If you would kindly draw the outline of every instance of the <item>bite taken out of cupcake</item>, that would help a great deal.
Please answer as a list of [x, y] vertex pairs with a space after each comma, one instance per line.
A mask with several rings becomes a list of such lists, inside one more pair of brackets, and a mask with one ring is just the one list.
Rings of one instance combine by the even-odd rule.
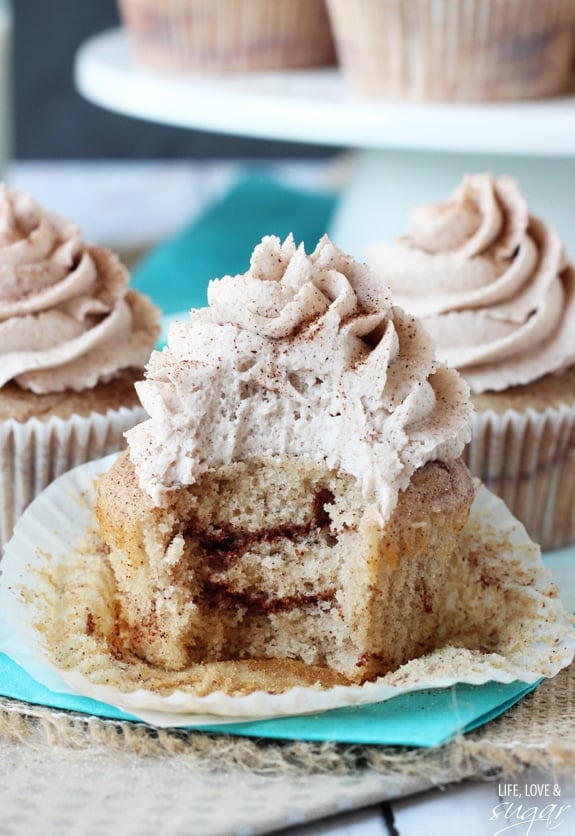
[[363, 682], [435, 647], [458, 561], [458, 537], [468, 518], [474, 492], [471, 477], [459, 457], [470, 432], [468, 390], [460, 375], [436, 362], [430, 340], [413, 317], [396, 308], [380, 278], [323, 238], [310, 256], [292, 241], [268, 237], [254, 251], [248, 273], [211, 282], [208, 293], [209, 307], [191, 311], [191, 320], [171, 326], [167, 348], [152, 355], [144, 381], [136, 387], [151, 418], [128, 432], [129, 448], [97, 484], [96, 512], [117, 587], [125, 647], [160, 668], [177, 670], [201, 663], [224, 664], [229, 687], [230, 663], [252, 660], [267, 669], [309, 671], [312, 678]]
[[147, 298], [128, 287], [129, 273], [112, 251], [85, 243], [76, 224], [42, 208], [32, 196], [1, 185], [0, 190], [0, 550], [10, 536], [16, 521], [30, 501], [51, 481], [71, 467], [125, 447], [124, 432], [146, 416], [134, 389], [159, 335], [159, 313]]
[[390, 286], [397, 304], [419, 317], [436, 346], [438, 358], [460, 371], [470, 385], [474, 407], [472, 440], [463, 454], [472, 472], [505, 501], [513, 514], [523, 522], [532, 538], [544, 548], [557, 547], [575, 541], [575, 303], [575, 271], [555, 230], [531, 213], [517, 182], [508, 176], [467, 175], [452, 195], [442, 202], [412, 209], [409, 233], [394, 243], [377, 242], [368, 247], [367, 260]]

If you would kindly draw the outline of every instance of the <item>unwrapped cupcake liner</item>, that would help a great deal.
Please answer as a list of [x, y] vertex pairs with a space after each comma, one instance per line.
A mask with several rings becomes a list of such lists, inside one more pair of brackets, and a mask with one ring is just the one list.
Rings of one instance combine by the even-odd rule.
[[573, 618], [565, 611], [550, 573], [543, 565], [540, 552], [502, 502], [483, 487], [479, 487], [461, 543], [461, 574], [453, 606], [447, 606], [445, 623], [453, 630], [436, 651], [414, 660], [368, 684], [324, 688], [300, 686], [278, 693], [260, 690], [240, 696], [217, 691], [200, 695], [194, 689], [194, 669], [183, 671], [180, 686], [170, 684], [180, 673], [167, 671], [163, 682], [158, 669], [150, 666], [151, 680], [146, 677], [146, 662], [118, 657], [94, 629], [94, 619], [114, 621], [115, 599], [107, 561], [99, 557], [94, 538], [97, 533], [92, 501], [94, 477], [112, 467], [115, 455], [71, 470], [49, 486], [25, 511], [6, 550], [0, 581], [0, 609], [6, 628], [0, 632], [0, 648], [42, 684], [56, 691], [87, 696], [117, 707], [158, 726], [186, 726], [190, 721], [207, 723], [315, 713], [346, 706], [371, 704], [423, 689], [449, 687], [456, 683], [483, 684], [489, 681], [536, 683], [541, 677], [553, 677], [574, 658], [575, 646]]
[[86, 417], [75, 415], [65, 419], [53, 415], [46, 421], [33, 418], [21, 423], [13, 418], [0, 422], [0, 558], [4, 546], [11, 536], [16, 522], [30, 502], [49, 484], [63, 473], [81, 464], [123, 449], [126, 444], [124, 432], [146, 418], [147, 414], [140, 405], [131, 408], [123, 407], [100, 414], [95, 412]]
[[207, 0], [119, 0], [119, 7], [136, 59], [143, 64], [163, 70], [201, 70], [214, 71], [261, 70], [318, 66], [335, 62], [335, 51], [324, 0]]
[[398, 99], [483, 101], [538, 98], [557, 94], [565, 90], [569, 83], [574, 46], [575, 4], [569, 0], [420, 0], [327, 0], [340, 65], [352, 93], [360, 96]]
[[464, 457], [472, 473], [483, 481], [487, 488], [503, 499], [513, 515], [524, 524], [531, 538], [544, 549], [557, 548], [575, 541], [575, 404], [537, 411], [531, 408], [522, 413], [511, 409], [499, 414], [492, 410], [479, 411], [473, 414], [472, 440], [464, 452]]

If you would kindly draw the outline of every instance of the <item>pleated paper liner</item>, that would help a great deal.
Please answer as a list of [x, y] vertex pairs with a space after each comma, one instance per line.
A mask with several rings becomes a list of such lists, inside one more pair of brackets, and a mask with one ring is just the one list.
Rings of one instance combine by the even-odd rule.
[[119, 7], [135, 58], [143, 65], [157, 70], [178, 73], [193, 71], [235, 72], [314, 67], [335, 63], [335, 52], [324, 0], [209, 0], [119, 0]]
[[327, 0], [339, 58], [344, 78], [356, 96], [419, 100], [470, 101], [520, 100], [559, 94], [568, 87], [572, 52], [572, 30], [575, 14], [571, 0], [415, 0]]
[[85, 462], [98, 459], [124, 448], [126, 443], [124, 436], [125, 431], [146, 418], [145, 410], [139, 406], [109, 410], [105, 413], [93, 412], [87, 416], [75, 415], [65, 418], [53, 415], [44, 421], [34, 417], [22, 422], [12, 419], [0, 421], [0, 556], [4, 545], [11, 536], [16, 522], [30, 502], [55, 479], [67, 471]]
[[557, 548], [575, 541], [575, 404], [566, 404], [539, 411], [529, 408], [523, 412], [511, 409], [501, 413], [488, 409], [474, 413], [472, 439], [465, 451], [465, 458], [472, 473], [483, 481], [487, 488], [503, 499], [514, 516], [524, 524], [532, 540], [545, 550]]
[[204, 673], [209, 664], [180, 673], [156, 671], [141, 661], [117, 661], [107, 642], [89, 629], [88, 609], [103, 623], [114, 618], [114, 584], [106, 563], [99, 553], [92, 508], [93, 476], [111, 466], [114, 456], [75, 468], [50, 485], [27, 509], [6, 549], [0, 583], [0, 608], [6, 624], [4, 650], [34, 678], [54, 690], [65, 690], [113, 705], [140, 719], [159, 725], [185, 725], [191, 722], [227, 722], [309, 714], [345, 707], [372, 704], [424, 689], [445, 688], [456, 683], [533, 683], [542, 677], [552, 677], [572, 660], [575, 650], [573, 619], [565, 612], [550, 575], [542, 563], [539, 551], [501, 501], [480, 486], [469, 523], [462, 541], [461, 579], [456, 591], [458, 606], [446, 610], [452, 639], [441, 648], [365, 685], [341, 686], [323, 690], [300, 686], [275, 695], [262, 690], [240, 697], [217, 692], [200, 697], [194, 687], [194, 673]]

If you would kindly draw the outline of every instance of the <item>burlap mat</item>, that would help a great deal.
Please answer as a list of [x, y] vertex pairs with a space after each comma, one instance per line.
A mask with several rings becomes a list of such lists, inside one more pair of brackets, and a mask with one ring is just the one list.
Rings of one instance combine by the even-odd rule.
[[512, 777], [533, 766], [554, 776], [575, 775], [575, 663], [496, 720], [444, 746], [431, 749], [265, 740], [180, 730], [158, 730], [142, 724], [113, 721], [39, 707], [5, 699], [0, 700], [1, 810], [0, 835], [34, 832], [37, 822], [42, 821], [42, 834], [108, 833], [121, 822], [124, 834], [164, 833], [225, 834], [264, 833], [357, 807], [470, 778]]

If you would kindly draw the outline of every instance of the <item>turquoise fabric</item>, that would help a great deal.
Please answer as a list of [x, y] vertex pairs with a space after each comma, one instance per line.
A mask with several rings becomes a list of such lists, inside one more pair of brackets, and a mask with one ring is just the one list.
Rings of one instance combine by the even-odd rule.
[[249, 266], [249, 257], [255, 246], [265, 235], [277, 235], [282, 241], [292, 232], [297, 243], [304, 242], [307, 252], [313, 251], [319, 239], [326, 232], [337, 198], [332, 194], [292, 189], [262, 175], [244, 178], [237, 182], [223, 198], [217, 202], [199, 219], [171, 240], [159, 246], [136, 267], [132, 274], [132, 282], [135, 287], [150, 296], [167, 315], [206, 305], [206, 291], [209, 280], [229, 274], [233, 275], [245, 272]]
[[[320, 741], [337, 741], [346, 743], [398, 745], [428, 747], [439, 745], [492, 719], [514, 704], [535, 687], [519, 683], [505, 684], [489, 683], [482, 686], [457, 685], [451, 688], [414, 692], [377, 704], [333, 710], [321, 714], [212, 726], [201, 726], [204, 731], [269, 738]], [[37, 682], [5, 654], [0, 653], [0, 695], [29, 703], [114, 719], [129, 720], [133, 718], [112, 706], [84, 697], [52, 691]]]
[[[336, 201], [335, 196], [292, 189], [264, 177], [250, 177], [240, 181], [197, 221], [150, 254], [133, 272], [133, 284], [151, 297], [166, 315], [205, 305], [208, 280], [219, 276], [244, 272], [249, 265], [249, 254], [265, 234], [274, 234], [283, 239], [291, 232], [298, 243], [303, 240], [309, 253], [327, 229]], [[379, 704], [335, 710], [318, 715], [270, 720], [203, 728], [216, 732], [263, 737], [429, 747], [438, 745], [499, 715], [535, 687], [519, 683], [507, 685], [490, 683], [483, 686], [459, 685], [451, 688], [410, 693]], [[30, 703], [123, 720], [131, 718], [113, 707], [79, 696], [53, 692], [33, 679], [5, 654], [0, 653], [0, 695]]]

